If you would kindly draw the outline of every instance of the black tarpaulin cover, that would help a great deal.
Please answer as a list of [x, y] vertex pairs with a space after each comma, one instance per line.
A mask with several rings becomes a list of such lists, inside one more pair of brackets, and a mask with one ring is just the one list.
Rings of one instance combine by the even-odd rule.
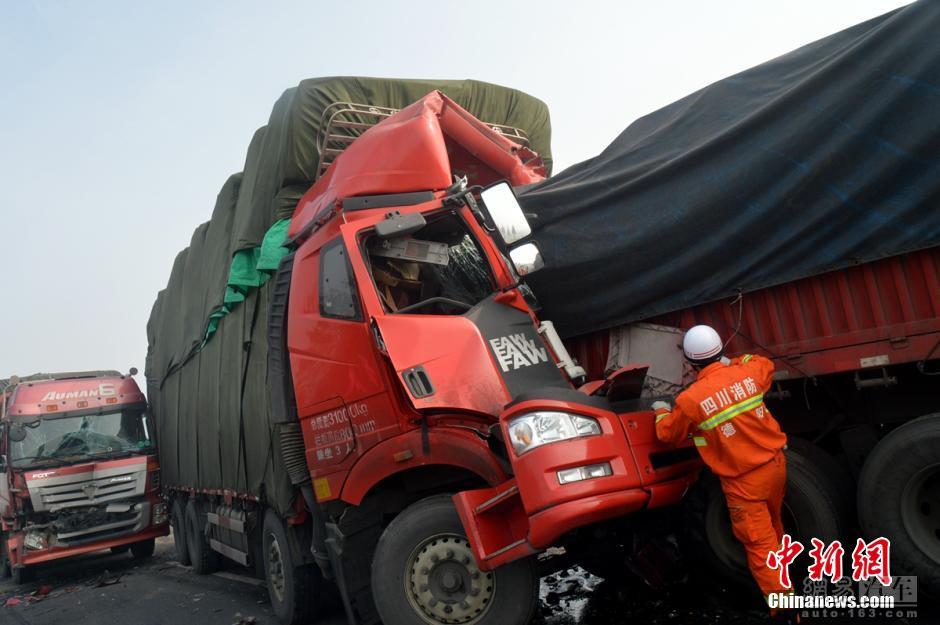
[[546, 268], [528, 279], [544, 308], [541, 315], [554, 321], [566, 336], [612, 326], [867, 261], [937, 245], [940, 234], [940, 1], [923, 0], [802, 47], [788, 54], [718, 82], [632, 123], [603, 153], [519, 193], [524, 209], [538, 215], [534, 236], [546, 259]]

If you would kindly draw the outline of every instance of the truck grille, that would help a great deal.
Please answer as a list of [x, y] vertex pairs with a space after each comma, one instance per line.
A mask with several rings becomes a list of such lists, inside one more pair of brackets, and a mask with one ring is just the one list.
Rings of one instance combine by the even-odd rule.
[[101, 540], [139, 531], [145, 527], [149, 518], [150, 505], [146, 502], [139, 503], [127, 505], [127, 510], [109, 512], [100, 509], [85, 513], [76, 513], [67, 521], [61, 517], [54, 525], [56, 532], [56, 545], [74, 545], [89, 541]]
[[74, 507], [92, 506], [120, 500], [125, 500], [145, 494], [146, 486], [146, 457], [124, 460], [66, 467], [54, 471], [36, 472], [27, 475], [27, 486], [29, 490], [33, 507], [36, 512], [46, 511], [51, 512]]

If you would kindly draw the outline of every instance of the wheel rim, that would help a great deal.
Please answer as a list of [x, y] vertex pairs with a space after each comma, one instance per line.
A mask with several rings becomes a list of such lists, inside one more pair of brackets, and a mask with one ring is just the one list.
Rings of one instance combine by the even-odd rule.
[[283, 601], [286, 581], [285, 583], [284, 567], [281, 550], [276, 536], [270, 534], [270, 543], [268, 549], [268, 578], [272, 592], [279, 602]]
[[492, 572], [480, 571], [477, 567], [469, 543], [465, 537], [454, 534], [439, 534], [425, 540], [416, 547], [406, 564], [405, 577], [405, 592], [413, 608], [423, 621], [431, 625], [444, 624], [472, 625], [482, 619], [488, 610], [495, 594], [495, 577]]
[[922, 469], [909, 480], [901, 495], [901, 519], [907, 533], [918, 548], [936, 563], [940, 564], [940, 463]]

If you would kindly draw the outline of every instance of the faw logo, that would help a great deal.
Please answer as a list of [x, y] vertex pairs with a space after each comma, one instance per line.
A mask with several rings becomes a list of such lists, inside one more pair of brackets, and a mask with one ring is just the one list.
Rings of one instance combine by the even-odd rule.
[[489, 341], [503, 372], [513, 370], [548, 361], [548, 353], [544, 346], [538, 345], [535, 340], [529, 339], [522, 332], [488, 340]]
[[97, 389], [87, 389], [79, 391], [62, 392], [50, 391], [43, 397], [41, 401], [57, 401], [67, 399], [96, 398], [102, 398], [115, 396], [117, 392], [114, 384], [99, 384]]

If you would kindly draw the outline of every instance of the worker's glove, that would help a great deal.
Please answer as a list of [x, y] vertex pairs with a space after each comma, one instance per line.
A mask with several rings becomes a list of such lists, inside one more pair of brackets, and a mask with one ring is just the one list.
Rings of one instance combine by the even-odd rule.
[[655, 411], [663, 410], [671, 412], [672, 408], [668, 402], [662, 401], [656, 401], [651, 404], [651, 408]]

